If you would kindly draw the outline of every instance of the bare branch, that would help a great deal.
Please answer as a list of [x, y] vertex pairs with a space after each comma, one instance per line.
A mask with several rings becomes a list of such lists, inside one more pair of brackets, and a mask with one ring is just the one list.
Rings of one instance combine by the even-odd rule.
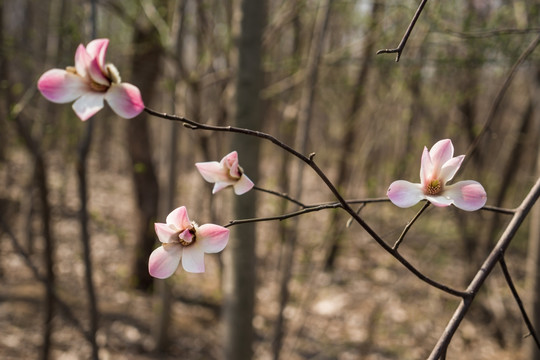
[[397, 48], [391, 49], [384, 49], [378, 50], [376, 54], [389, 53], [395, 53], [397, 54], [395, 62], [398, 62], [400, 58], [402, 52], [415, 25], [423, 9], [427, 2], [427, 0], [422, 0], [413, 17], [402, 39]]
[[470, 307], [474, 298], [493, 269], [503, 256], [507, 248], [527, 215], [540, 196], [540, 177], [516, 211], [512, 219], [499, 239], [499, 240], [469, 285], [466, 291], [468, 295], [462, 299], [434, 348], [428, 360], [435, 360], [440, 359], [442, 355], [446, 350], [453, 336]]

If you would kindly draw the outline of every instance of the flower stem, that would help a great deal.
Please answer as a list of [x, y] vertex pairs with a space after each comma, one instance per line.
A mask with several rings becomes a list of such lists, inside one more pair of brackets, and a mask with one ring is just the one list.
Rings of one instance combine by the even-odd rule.
[[397, 251], [399, 246], [403, 240], [405, 236], [411, 227], [414, 223], [424, 211], [428, 208], [431, 203], [427, 201], [417, 214], [413, 217], [405, 227], [403, 231], [397, 240], [392, 248], [393, 250]]

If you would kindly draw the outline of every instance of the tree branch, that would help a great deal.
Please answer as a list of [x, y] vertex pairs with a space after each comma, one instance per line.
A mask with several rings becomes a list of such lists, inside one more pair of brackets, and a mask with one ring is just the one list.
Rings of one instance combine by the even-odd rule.
[[497, 243], [469, 285], [466, 291], [468, 296], [463, 298], [454, 313], [434, 348], [428, 360], [438, 360], [446, 350], [455, 332], [464, 318], [474, 298], [486, 279], [490, 274], [494, 267], [499, 262], [523, 221], [533, 206], [540, 196], [540, 177], [521, 204], [516, 210], [515, 214]]
[[265, 139], [280, 147], [301, 160], [311, 167], [328, 188], [334, 195], [343, 208], [366, 231], [383, 249], [397, 260], [419, 279], [436, 288], [451, 295], [463, 298], [468, 298], [468, 293], [454, 289], [438, 282], [428, 277], [422, 273], [400, 254], [384, 241], [356, 212], [347, 202], [342, 196], [334, 185], [328, 178], [324, 172], [320, 169], [313, 159], [316, 154], [313, 153], [308, 156], [303, 155], [288, 145], [268, 134], [258, 131], [230, 126], [219, 126], [203, 124], [181, 117], [158, 112], [148, 108], [144, 108], [147, 113], [156, 117], [183, 123], [188, 128], [195, 130], [199, 129], [210, 131], [240, 133]]
[[391, 49], [382, 49], [378, 50], [376, 54], [389, 53], [395, 53], [397, 54], [395, 62], [398, 62], [400, 58], [402, 52], [415, 25], [423, 9], [427, 2], [427, 0], [422, 0], [413, 17], [402, 39], [397, 48]]

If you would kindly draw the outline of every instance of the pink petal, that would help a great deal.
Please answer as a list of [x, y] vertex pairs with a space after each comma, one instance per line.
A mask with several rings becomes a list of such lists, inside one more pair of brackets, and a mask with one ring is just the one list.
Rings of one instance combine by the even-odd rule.
[[253, 188], [254, 184], [244, 173], [237, 182], [233, 185], [235, 193], [238, 195], [241, 195], [247, 192]]
[[439, 171], [445, 163], [453, 157], [454, 150], [453, 145], [450, 139], [445, 139], [439, 141], [433, 145], [429, 152], [431, 160], [433, 164], [435, 171]]
[[87, 72], [88, 69], [92, 60], [92, 58], [88, 53], [85, 48], [82, 44], [80, 44], [77, 49], [75, 55], [75, 67], [78, 75], [86, 79], [88, 75]]
[[228, 243], [229, 235], [229, 229], [218, 225], [212, 224], [204, 224], [199, 227], [197, 231], [197, 241], [205, 253], [216, 253], [222, 251]]
[[238, 165], [238, 155], [236, 151], [232, 151], [232, 152], [223, 157], [221, 161], [220, 160], [220, 164], [227, 168], [232, 168], [235, 164]]
[[182, 254], [183, 247], [178, 244], [163, 244], [163, 246], [158, 247], [151, 253], [148, 266], [150, 275], [154, 277], [162, 279], [170, 277], [176, 270], [179, 264]]
[[97, 39], [93, 40], [87, 44], [86, 49], [87, 53], [89, 54], [91, 58], [95, 58], [97, 61], [97, 63], [101, 69], [104, 69], [105, 63], [105, 57], [107, 49], [109, 43], [109, 39], [103, 38], [105, 39]]
[[104, 104], [103, 102], [104, 94], [97, 92], [88, 92], [83, 95], [77, 100], [75, 102], [72, 107], [77, 115], [82, 121], [86, 121], [88, 119], [96, 113], [103, 108]]
[[221, 181], [228, 180], [227, 171], [221, 164], [215, 161], [209, 162], [200, 162], [195, 164], [202, 177], [208, 182], [213, 183]]
[[430, 195], [426, 196], [426, 199], [434, 205], [438, 207], [446, 207], [452, 204], [453, 200], [441, 194], [442, 195]]
[[79, 76], [61, 69], [52, 69], [43, 74], [38, 81], [38, 88], [44, 97], [48, 100], [57, 103], [65, 103], [70, 102], [78, 98], [85, 93], [89, 92], [90, 90], [87, 83]]
[[166, 222], [168, 225], [172, 225], [176, 226], [179, 230], [183, 230], [187, 228], [191, 225], [191, 223], [188, 216], [187, 210], [185, 206], [181, 206], [172, 211], [166, 218]]
[[444, 196], [452, 199], [455, 206], [463, 210], [470, 211], [474, 211], [483, 207], [487, 200], [487, 195], [482, 185], [476, 181], [470, 180], [462, 181], [446, 187], [444, 191]]
[[173, 227], [175, 226], [171, 225], [162, 223], [155, 223], [154, 225], [156, 234], [161, 243], [169, 243], [174, 241], [178, 242], [178, 230], [180, 230]]
[[231, 186], [235, 184], [237, 182], [233, 180], [227, 180], [225, 181], [220, 181], [216, 182], [213, 188], [212, 193], [214, 194], [223, 189], [229, 186]]
[[139, 89], [134, 85], [127, 83], [115, 84], [113, 83], [107, 92], [105, 98], [112, 109], [116, 114], [123, 118], [130, 119], [140, 114], [145, 108]]
[[87, 69], [91, 80], [96, 83], [102, 85], [109, 87], [110, 83], [109, 79], [104, 75], [104, 71], [106, 71], [101, 67], [99, 66], [98, 61], [97, 59], [92, 59]]
[[465, 155], [460, 155], [449, 160], [443, 165], [440, 172], [439, 177], [443, 184], [444, 184], [452, 179], [460, 168], [461, 164], [465, 157]]
[[425, 198], [425, 196], [422, 190], [422, 185], [408, 182], [409, 181], [399, 180], [392, 183], [387, 191], [387, 195], [390, 199], [392, 203], [399, 207], [405, 208], [413, 206], [421, 200]]
[[425, 146], [422, 155], [421, 162], [420, 177], [422, 186], [426, 186], [424, 185], [429, 182], [433, 179], [433, 171], [434, 169], [433, 164], [431, 158], [427, 149]]
[[192, 273], [201, 273], [205, 271], [204, 258], [204, 253], [202, 247], [197, 243], [190, 246], [184, 247], [182, 258], [182, 265], [185, 270]]

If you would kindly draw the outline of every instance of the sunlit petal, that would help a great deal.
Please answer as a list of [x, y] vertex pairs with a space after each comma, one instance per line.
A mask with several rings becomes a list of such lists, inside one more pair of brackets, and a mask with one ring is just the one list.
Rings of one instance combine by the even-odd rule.
[[212, 224], [205, 224], [200, 226], [197, 231], [197, 239], [203, 251], [207, 253], [216, 253], [222, 251], [228, 243], [229, 235], [229, 230], [226, 228], [218, 225]]
[[104, 98], [103, 93], [87, 92], [78, 99], [74, 103], [72, 107], [79, 118], [84, 121], [88, 119], [96, 113], [103, 108], [104, 104], [103, 99]]
[[165, 244], [155, 249], [150, 256], [148, 266], [149, 272], [151, 276], [162, 279], [170, 277], [177, 269], [181, 258], [183, 249], [181, 245], [177, 244]]
[[208, 182], [215, 183], [213, 182], [223, 181], [228, 179], [226, 172], [221, 164], [216, 161], [212, 161], [208, 162], [200, 162], [195, 164], [202, 177]]
[[192, 273], [201, 273], [205, 271], [204, 258], [204, 252], [200, 244], [196, 243], [190, 246], [184, 247], [182, 258], [182, 265], [185, 270]]
[[90, 91], [87, 83], [79, 76], [61, 69], [52, 69], [43, 74], [38, 81], [38, 88], [44, 97], [48, 100], [57, 103], [65, 103], [73, 101], [82, 95]]
[[446, 207], [452, 204], [453, 200], [445, 196], [441, 195], [430, 195], [426, 196], [426, 199], [434, 205], [438, 207]]
[[233, 185], [234, 191], [237, 195], [241, 195], [247, 192], [253, 188], [254, 184], [244, 173], [237, 182]]
[[92, 60], [92, 58], [88, 53], [85, 48], [82, 44], [80, 44], [77, 49], [75, 55], [75, 67], [77, 74], [83, 78], [87, 78], [88, 75], [87, 72], [88, 69]]
[[450, 139], [445, 139], [439, 141], [433, 145], [429, 152], [431, 160], [433, 164], [435, 171], [438, 172], [442, 167], [445, 163], [453, 157], [454, 150], [453, 145]]
[[115, 84], [113, 83], [107, 92], [105, 98], [112, 109], [116, 114], [123, 118], [130, 119], [140, 114], [145, 108], [139, 89], [134, 85], [127, 83]]
[[443, 195], [451, 199], [452, 199], [455, 206], [463, 210], [470, 211], [474, 211], [483, 207], [487, 200], [487, 195], [482, 185], [476, 181], [470, 180], [465, 181], [461, 181], [455, 184], [446, 187]]
[[175, 225], [179, 230], [183, 230], [187, 228], [191, 225], [188, 215], [187, 210], [185, 206], [181, 206], [172, 211], [167, 217], [165, 222], [169, 225]]
[[424, 147], [424, 148], [421, 159], [420, 177], [421, 183], [423, 186], [432, 180], [433, 169], [433, 165], [427, 147]]
[[155, 223], [154, 225], [156, 234], [161, 243], [169, 243], [173, 241], [178, 240], [178, 229], [171, 225], [162, 223]]
[[465, 155], [461, 155], [448, 160], [442, 167], [439, 176], [442, 183], [444, 184], [452, 179], [455, 175], [459, 169], [463, 160], [465, 157]]
[[387, 194], [392, 203], [399, 207], [405, 208], [413, 206], [421, 200], [425, 198], [425, 196], [422, 190], [422, 185], [408, 182], [409, 181], [399, 180], [392, 183], [388, 189]]
[[95, 58], [97, 61], [97, 63], [101, 69], [104, 69], [105, 63], [105, 57], [109, 41], [108, 39], [96, 39], [91, 41], [87, 44], [86, 49], [87, 53], [89, 54], [91, 58]]

